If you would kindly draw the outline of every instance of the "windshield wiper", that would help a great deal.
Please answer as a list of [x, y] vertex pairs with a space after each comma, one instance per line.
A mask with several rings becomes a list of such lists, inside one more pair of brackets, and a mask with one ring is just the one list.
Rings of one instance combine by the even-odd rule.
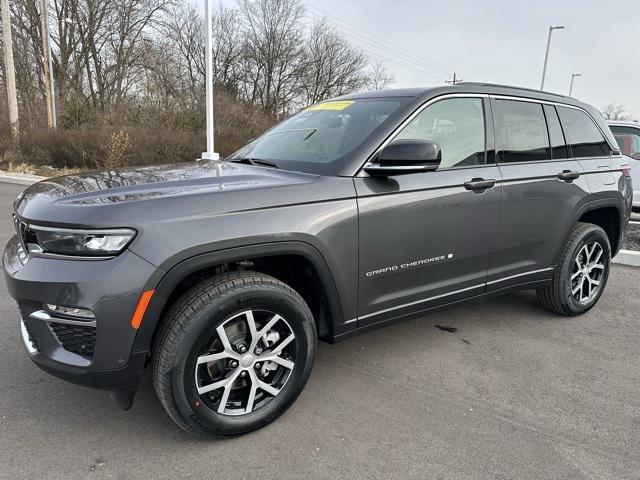
[[269, 161], [258, 159], [251, 158], [247, 157], [241, 158], [232, 158], [227, 161], [236, 163], [240, 163], [261, 166], [265, 166], [278, 169], [278, 166], [274, 163]]

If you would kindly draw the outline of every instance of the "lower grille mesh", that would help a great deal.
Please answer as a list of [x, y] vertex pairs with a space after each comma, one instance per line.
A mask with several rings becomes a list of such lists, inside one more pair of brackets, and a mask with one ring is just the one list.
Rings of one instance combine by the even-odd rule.
[[64, 349], [70, 352], [75, 353], [89, 359], [93, 358], [95, 347], [95, 338], [96, 336], [95, 327], [87, 326], [68, 325], [66, 324], [51, 322], [50, 325], [51, 329]]

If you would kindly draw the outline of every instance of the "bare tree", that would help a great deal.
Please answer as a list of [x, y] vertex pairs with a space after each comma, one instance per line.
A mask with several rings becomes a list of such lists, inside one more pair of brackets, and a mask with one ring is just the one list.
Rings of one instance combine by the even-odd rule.
[[601, 108], [602, 113], [604, 117], [608, 120], [631, 120], [631, 115], [627, 113], [623, 105], [613, 102]]
[[214, 36], [213, 40], [214, 46], [213, 56], [214, 60], [214, 74], [216, 81], [224, 86], [227, 90], [237, 92], [239, 83], [243, 76], [242, 67], [243, 41], [242, 24], [239, 10], [221, 7], [214, 15]]
[[375, 61], [371, 67], [367, 75], [366, 88], [369, 90], [380, 90], [388, 87], [395, 82], [395, 78], [384, 66], [380, 61]]
[[[204, 73], [205, 43], [204, 20], [199, 9], [189, 0], [49, 0], [53, 65], [63, 131], [127, 125], [146, 127], [160, 125], [202, 133], [204, 112]], [[250, 131], [253, 136], [277, 118], [289, 114], [302, 105], [316, 102], [353, 91], [385, 88], [394, 79], [380, 63], [374, 63], [325, 20], [318, 20], [310, 26], [305, 25], [303, 0], [237, 0], [236, 8], [217, 8], [214, 17], [214, 68], [216, 95], [217, 128], [237, 146]], [[39, 0], [11, 0], [17, 91], [22, 124], [26, 129], [44, 125], [43, 72]], [[0, 116], [4, 119], [6, 107], [0, 103]]]
[[111, 26], [114, 30], [109, 36], [108, 43], [108, 62], [105, 71], [105, 90], [110, 103], [114, 105], [117, 110], [133, 87], [135, 82], [143, 67], [144, 57], [146, 50], [142, 45], [146, 41], [152, 41], [146, 36], [147, 30], [156, 27], [159, 14], [172, 4], [172, 0], [117, 0], [112, 2], [114, 7], [112, 11]]
[[333, 27], [329, 25], [325, 18], [314, 20], [307, 42], [305, 65], [303, 70], [301, 87], [302, 95], [301, 101], [305, 104], [310, 104], [332, 97], [359, 90], [366, 85], [368, 79], [364, 69], [367, 63], [367, 59], [364, 53], [352, 47], [346, 39]]
[[304, 67], [304, 55], [302, 21], [304, 10], [300, 0], [238, 0], [245, 24], [244, 41], [244, 58], [246, 74], [244, 93], [249, 100], [260, 105], [269, 113], [277, 116], [287, 111], [295, 99], [299, 89], [299, 83]]

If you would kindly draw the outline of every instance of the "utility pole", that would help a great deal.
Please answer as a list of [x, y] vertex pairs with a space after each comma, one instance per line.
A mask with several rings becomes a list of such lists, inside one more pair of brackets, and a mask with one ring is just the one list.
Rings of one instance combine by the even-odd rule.
[[207, 30], [206, 48], [205, 83], [206, 124], [207, 147], [207, 151], [202, 153], [202, 160], [219, 160], [219, 154], [215, 153], [214, 144], [214, 113], [213, 90], [213, 0], [206, 0], [206, 6], [205, 10]]
[[457, 78], [456, 71], [455, 73], [454, 71], [452, 80], [447, 80], [444, 82], [451, 85], [455, 85], [463, 82], [463, 79], [461, 79]]
[[56, 109], [54, 87], [54, 83], [50, 43], [50, 38], [48, 24], [48, 0], [40, 0], [41, 34], [42, 40], [44, 72], [45, 96], [47, 111], [47, 122], [48, 128], [56, 129]]
[[552, 32], [555, 30], [560, 30], [566, 28], [563, 26], [553, 26], [553, 25], [549, 27], [547, 43], [542, 75], [541, 84], [540, 90], [544, 90], [544, 86], [546, 74], [548, 60], [551, 40]]
[[579, 73], [575, 73], [571, 75], [571, 81], [570, 85], [569, 96], [573, 95], [572, 94], [573, 87], [574, 83], [574, 79], [577, 77], [581, 77], [583, 75]]
[[19, 137], [19, 123], [16, 86], [15, 79], [15, 72], [13, 52], [12, 35], [9, 0], [0, 0], [0, 14], [2, 17], [5, 75], [8, 101], [9, 117], [10, 126], [13, 139], [17, 141]]

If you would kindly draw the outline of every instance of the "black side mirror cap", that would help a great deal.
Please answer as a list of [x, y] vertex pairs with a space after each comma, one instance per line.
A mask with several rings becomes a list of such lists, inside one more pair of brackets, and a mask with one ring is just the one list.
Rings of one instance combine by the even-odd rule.
[[402, 174], [423, 172], [436, 170], [440, 165], [442, 158], [440, 147], [438, 143], [424, 140], [412, 139], [402, 139], [393, 141], [383, 148], [378, 155], [376, 160], [367, 164], [364, 169], [369, 175], [376, 176], [388, 176]]

